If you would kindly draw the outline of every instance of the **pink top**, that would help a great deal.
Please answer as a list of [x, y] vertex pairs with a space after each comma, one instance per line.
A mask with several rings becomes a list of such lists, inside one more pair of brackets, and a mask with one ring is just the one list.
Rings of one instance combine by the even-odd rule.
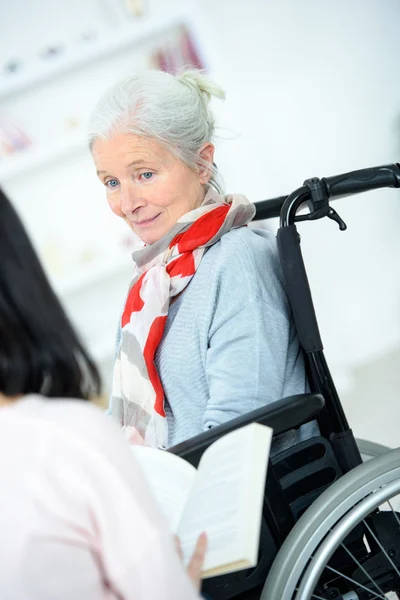
[[14, 404], [0, 409], [0, 598], [10, 600], [154, 600], [195, 600], [198, 596], [182, 567], [175, 551], [172, 538], [149, 490], [143, 476], [118, 428], [97, 409], [87, 403], [71, 400], [47, 400], [39, 396], [28, 396]]

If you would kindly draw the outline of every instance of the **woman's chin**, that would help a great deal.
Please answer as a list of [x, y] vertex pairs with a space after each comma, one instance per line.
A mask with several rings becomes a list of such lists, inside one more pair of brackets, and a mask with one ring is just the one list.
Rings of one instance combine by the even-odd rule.
[[166, 232], [152, 231], [147, 231], [139, 230], [139, 228], [133, 226], [129, 223], [131, 229], [137, 239], [141, 242], [147, 245], [151, 245], [160, 239]]
[[[139, 237], [141, 241], [147, 245], [153, 244], [159, 240], [167, 233], [169, 229], [163, 224], [158, 222], [156, 223], [143, 224], [142, 226], [138, 225], [133, 226], [132, 228], [135, 234]], [[154, 221], [159, 220], [157, 217]]]
[[163, 233], [158, 234], [156, 233], [146, 233], [148, 234], [138, 235], [138, 236], [144, 244], [149, 245], [151, 245], [158, 241], [165, 234]]

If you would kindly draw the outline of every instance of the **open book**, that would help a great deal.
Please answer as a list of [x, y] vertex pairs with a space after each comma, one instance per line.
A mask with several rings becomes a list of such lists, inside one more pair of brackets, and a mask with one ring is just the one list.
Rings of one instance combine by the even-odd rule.
[[182, 458], [162, 450], [138, 446], [133, 446], [132, 450], [140, 464], [157, 500], [169, 523], [172, 532], [178, 535], [181, 541], [184, 559], [189, 561], [199, 534], [205, 530], [208, 538], [208, 547], [204, 567], [203, 578], [219, 575], [252, 567], [257, 565], [263, 499], [272, 430], [255, 422], [227, 434], [216, 441], [204, 452], [197, 470]]

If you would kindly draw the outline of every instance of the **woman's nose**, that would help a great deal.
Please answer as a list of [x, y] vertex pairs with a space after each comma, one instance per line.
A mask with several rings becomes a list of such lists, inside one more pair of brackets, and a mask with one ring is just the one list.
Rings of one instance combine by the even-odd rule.
[[121, 186], [120, 203], [121, 212], [123, 212], [127, 216], [129, 215], [139, 206], [137, 194], [136, 194], [134, 189], [130, 186], [124, 186], [126, 187]]

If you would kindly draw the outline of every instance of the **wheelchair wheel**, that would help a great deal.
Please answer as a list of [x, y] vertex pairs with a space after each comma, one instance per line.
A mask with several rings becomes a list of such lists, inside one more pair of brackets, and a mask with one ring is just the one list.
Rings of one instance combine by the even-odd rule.
[[274, 561], [263, 590], [260, 600], [320, 600], [331, 599], [344, 600], [389, 599], [400, 598], [400, 515], [395, 511], [400, 504], [400, 448], [370, 460], [343, 476], [319, 497], [301, 518], [290, 533]]

